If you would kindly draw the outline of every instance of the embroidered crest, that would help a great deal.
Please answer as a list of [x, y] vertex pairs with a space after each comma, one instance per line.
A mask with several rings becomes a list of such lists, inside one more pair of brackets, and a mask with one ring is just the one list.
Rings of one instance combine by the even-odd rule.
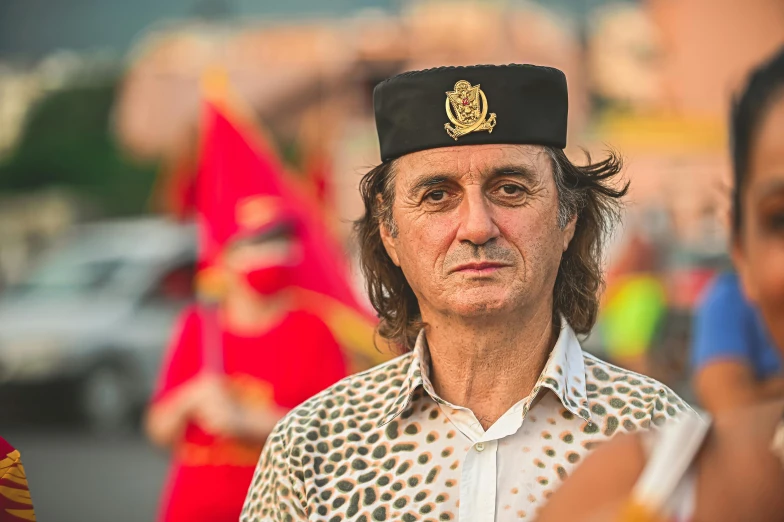
[[456, 139], [472, 132], [485, 131], [491, 133], [496, 124], [496, 114], [491, 112], [488, 116], [488, 105], [486, 97], [479, 84], [472, 86], [469, 81], [461, 80], [456, 83], [453, 91], [446, 91], [447, 98], [445, 106], [447, 115], [452, 125], [447, 123], [443, 126], [451, 138]]

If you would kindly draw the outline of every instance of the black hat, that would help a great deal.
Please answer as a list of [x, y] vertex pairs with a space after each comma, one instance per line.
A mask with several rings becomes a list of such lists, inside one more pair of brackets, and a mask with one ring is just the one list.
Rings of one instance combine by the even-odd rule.
[[483, 65], [464, 67], [443, 67], [403, 73], [379, 83], [374, 90], [374, 107], [382, 161], [388, 161], [409, 153], [428, 149], [461, 145], [488, 144], [535, 144], [564, 148], [566, 143], [568, 99], [565, 75], [558, 69], [529, 65], [510, 64], [501, 66]]

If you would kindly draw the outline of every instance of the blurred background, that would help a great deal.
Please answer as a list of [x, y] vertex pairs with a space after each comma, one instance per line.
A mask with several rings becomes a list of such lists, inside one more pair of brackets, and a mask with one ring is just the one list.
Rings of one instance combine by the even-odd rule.
[[[582, 0], [447, 2], [388, 0], [291, 0], [283, 2], [236, 0], [70, 0], [0, 0], [0, 433], [22, 451], [39, 521], [152, 521], [167, 465], [167, 455], [149, 447], [138, 429], [138, 414], [149, 396], [174, 319], [191, 298], [197, 241], [183, 201], [197, 153], [201, 79], [210, 68], [220, 67], [272, 139], [292, 175], [319, 195], [329, 227], [352, 259], [350, 223], [362, 213], [357, 187], [360, 176], [379, 161], [371, 104], [373, 85], [396, 72], [442, 65], [519, 62], [556, 66], [567, 74], [570, 92], [569, 156], [579, 163], [585, 150], [598, 158], [610, 146], [625, 156], [631, 188], [623, 221], [607, 249], [608, 284], [602, 321], [585, 345], [588, 350], [655, 376], [690, 399], [688, 352], [693, 306], [714, 274], [730, 265], [726, 252], [730, 180], [727, 127], [728, 105], [749, 67], [784, 43], [784, 12], [780, 0]], [[643, 299], [652, 327], [641, 350], [615, 349], [613, 341], [624, 299]], [[362, 279], [354, 269], [357, 292], [362, 293]]]

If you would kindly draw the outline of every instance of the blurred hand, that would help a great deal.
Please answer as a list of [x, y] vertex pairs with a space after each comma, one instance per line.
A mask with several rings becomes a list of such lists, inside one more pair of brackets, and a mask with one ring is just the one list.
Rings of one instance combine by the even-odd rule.
[[228, 384], [224, 375], [204, 372], [181, 386], [177, 403], [177, 413], [171, 413], [194, 423], [213, 435], [248, 439], [263, 443], [278, 421], [287, 413], [287, 409], [281, 408], [274, 404], [244, 404], [230, 393]]
[[243, 413], [241, 404], [234, 399], [230, 393], [227, 385], [223, 376], [209, 373], [205, 373], [195, 378], [189, 385], [184, 401], [190, 418], [203, 429], [212, 434], [222, 436], [241, 436], [243, 429]]

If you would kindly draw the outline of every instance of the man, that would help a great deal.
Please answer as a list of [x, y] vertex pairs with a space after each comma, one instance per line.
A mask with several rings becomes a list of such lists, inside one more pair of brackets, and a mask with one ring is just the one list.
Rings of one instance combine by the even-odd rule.
[[664, 423], [689, 408], [667, 388], [653, 380], [609, 365], [582, 352], [575, 334], [588, 334], [596, 318], [603, 237], [616, 214], [616, 200], [626, 193], [611, 186], [622, 165], [615, 156], [583, 168], [571, 164], [562, 151], [566, 141], [567, 95], [565, 76], [556, 69], [524, 65], [439, 68], [402, 74], [376, 86], [374, 103], [383, 163], [365, 175], [361, 187], [366, 215], [356, 223], [370, 298], [380, 317], [379, 334], [411, 352], [371, 370], [348, 378], [296, 408], [273, 431], [262, 454], [240, 519], [246, 522], [324, 520], [427, 520], [498, 521], [530, 519], [593, 445], [622, 431], [633, 431]]
[[694, 386], [701, 405], [713, 414], [720, 412], [748, 406], [784, 396], [784, 377], [781, 373], [781, 359], [758, 312], [747, 300], [743, 293], [738, 275], [730, 272], [719, 276], [705, 295], [699, 307], [695, 322], [691, 357], [694, 370]]

